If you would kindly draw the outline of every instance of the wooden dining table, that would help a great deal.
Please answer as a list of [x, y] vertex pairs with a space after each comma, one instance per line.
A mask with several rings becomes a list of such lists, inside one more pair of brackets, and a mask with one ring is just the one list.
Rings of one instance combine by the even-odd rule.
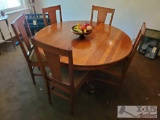
[[[72, 26], [76, 25], [78, 23], [82, 24], [89, 23], [89, 21], [65, 21], [67, 22], [58, 23], [50, 25], [42, 29], [36, 33], [34, 38], [39, 41], [52, 46], [68, 50], [68, 49], [72, 49], [73, 59], [73, 64], [75, 69], [86, 70], [96, 70], [108, 67], [115, 64], [119, 61], [126, 58], [131, 53], [132, 47], [132, 43], [131, 39], [126, 33], [119, 29], [113, 26], [111, 26], [107, 24], [102, 23], [96, 24], [98, 23], [91, 24], [93, 29], [92, 32], [84, 37], [80, 37], [79, 35], [74, 34], [71, 30]], [[61, 57], [61, 62], [67, 65], [68, 61], [65, 57]], [[42, 54], [44, 54], [42, 50]]]

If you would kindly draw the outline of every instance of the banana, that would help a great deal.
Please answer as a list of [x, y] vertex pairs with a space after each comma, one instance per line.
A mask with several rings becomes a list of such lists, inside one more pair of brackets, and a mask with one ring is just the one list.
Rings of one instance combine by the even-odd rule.
[[75, 25], [73, 28], [74, 31], [79, 33], [83, 33], [83, 31], [78, 28], [78, 25]]
[[75, 25], [73, 29], [78, 29], [77, 25]]
[[83, 33], [82, 30], [78, 29], [77, 26], [78, 25], [74, 26], [73, 30], [79, 33]]
[[78, 29], [75, 29], [73, 30], [79, 33], [83, 33], [82, 30]]

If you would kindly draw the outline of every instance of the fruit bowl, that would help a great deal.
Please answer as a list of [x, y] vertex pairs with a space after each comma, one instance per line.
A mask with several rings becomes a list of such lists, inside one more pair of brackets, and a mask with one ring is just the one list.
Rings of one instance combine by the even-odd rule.
[[82, 33], [75, 30], [74, 28], [76, 25], [72, 27], [71, 30], [74, 34], [81, 35], [87, 35], [91, 33], [92, 31], [93, 30], [87, 31], [85, 32], [87, 33], [82, 32]]
[[91, 33], [92, 33], [92, 28], [89, 24], [85, 23], [87, 24], [81, 25], [79, 24], [78, 26], [78, 24], [73, 26], [71, 29], [72, 32], [77, 35], [80, 35], [81, 39], [82, 38], [86, 37], [83, 35], [87, 35]]

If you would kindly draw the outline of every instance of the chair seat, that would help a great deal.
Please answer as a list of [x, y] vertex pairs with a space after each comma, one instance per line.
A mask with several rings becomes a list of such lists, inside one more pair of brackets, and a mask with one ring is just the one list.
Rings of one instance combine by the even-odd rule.
[[[100, 81], [105, 82], [109, 84], [116, 85], [117, 86], [118, 85], [117, 81], [120, 81], [116, 78], [121, 78], [122, 74], [123, 74], [123, 70], [126, 60], [127, 59], [123, 60], [118, 63], [114, 65], [109, 68], [103, 69], [95, 72], [95, 79]], [[116, 76], [114, 78], [112, 77], [111, 76], [111, 75]]]
[[[112, 66], [109, 68], [103, 69], [95, 72], [95, 78], [93, 79], [97, 80], [111, 84], [118, 85], [118, 86], [122, 86], [124, 77], [131, 62], [137, 49], [138, 45], [139, 45], [141, 40], [142, 40], [146, 30], [146, 26], [145, 22], [144, 22], [140, 30], [139, 31], [135, 41], [132, 48], [131, 52], [129, 56], [123, 60], [118, 62], [116, 65]], [[113, 81], [113, 79], [111, 79], [109, 80], [107, 76], [107, 75], [111, 75], [113, 78], [117, 78], [118, 76], [119, 80], [117, 81]]]
[[113, 70], [118, 72], [122, 72], [123, 70], [123, 66], [125, 65], [126, 61], [126, 59], [121, 61], [120, 62], [113, 66], [107, 69], [109, 70]]
[[[85, 80], [84, 79], [89, 73], [89, 71], [78, 70], [74, 70], [74, 87], [77, 88], [77, 86], [83, 81], [81, 80]], [[70, 84], [69, 81], [70, 83], [69, 76], [69, 70], [67, 68], [63, 67], [62, 66], [61, 72], [62, 70], [62, 82], [66, 84]], [[50, 73], [49, 74], [49, 75], [52, 79], [52, 74]]]
[[[33, 50], [30, 56], [30, 61], [34, 63], [34, 62], [38, 62], [38, 59], [35, 51]], [[46, 62], [46, 59], [44, 55], [40, 54], [43, 62]]]
[[5, 40], [0, 40], [0, 44], [5, 42]]
[[125, 59], [116, 64], [108, 68], [100, 70], [100, 71], [105, 72], [101, 74], [108, 73], [113, 75], [117, 75], [115, 76], [120, 77], [123, 73], [122, 74], [124, 66], [127, 60], [128, 59]]

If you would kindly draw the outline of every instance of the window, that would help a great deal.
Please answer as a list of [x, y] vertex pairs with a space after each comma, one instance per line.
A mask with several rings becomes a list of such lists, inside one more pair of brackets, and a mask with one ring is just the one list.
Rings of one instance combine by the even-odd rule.
[[25, 8], [25, 4], [24, 0], [0, 0], [0, 11], [11, 12], [16, 11], [14, 10], [18, 10], [24, 8]]

